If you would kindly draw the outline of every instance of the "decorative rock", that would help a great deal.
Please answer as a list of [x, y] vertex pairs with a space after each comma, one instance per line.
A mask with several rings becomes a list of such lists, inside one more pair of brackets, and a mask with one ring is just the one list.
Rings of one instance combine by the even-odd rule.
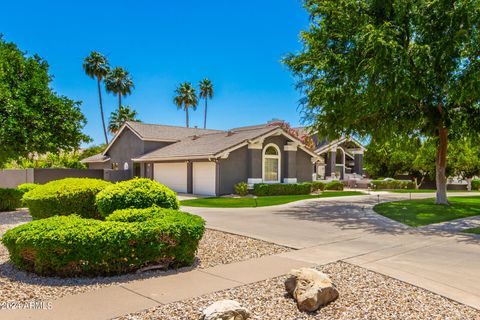
[[240, 305], [237, 301], [231, 300], [221, 300], [215, 302], [209, 306], [204, 310], [200, 319], [203, 320], [244, 320], [248, 319], [250, 315], [248, 311]]
[[286, 291], [296, 300], [298, 309], [302, 311], [312, 312], [317, 310], [322, 306], [324, 306], [338, 298], [339, 293], [329, 277], [320, 271], [310, 268], [303, 268], [299, 269], [295, 269], [290, 272], [289, 276], [285, 282]]

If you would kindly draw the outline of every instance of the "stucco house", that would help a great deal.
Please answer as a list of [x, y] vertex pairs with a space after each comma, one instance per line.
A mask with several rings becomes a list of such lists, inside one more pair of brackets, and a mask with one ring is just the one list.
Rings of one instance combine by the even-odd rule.
[[[81, 160], [91, 168], [129, 170], [132, 176], [145, 177], [161, 182], [177, 192], [209, 195], [232, 194], [234, 185], [239, 182], [246, 182], [251, 186], [256, 183], [292, 183], [310, 181], [317, 179], [331, 179], [333, 174], [338, 173], [337, 179], [346, 177], [353, 170], [357, 170], [356, 174], [361, 175], [361, 159], [358, 155], [363, 148], [358, 142], [350, 139], [343, 139], [330, 142], [322, 141], [316, 144], [315, 150], [310, 150], [296, 137], [289, 134], [279, 125], [266, 124], [234, 128], [227, 131], [181, 127], [133, 122], [127, 122], [118, 132], [103, 153]], [[357, 164], [352, 167], [351, 160]]]

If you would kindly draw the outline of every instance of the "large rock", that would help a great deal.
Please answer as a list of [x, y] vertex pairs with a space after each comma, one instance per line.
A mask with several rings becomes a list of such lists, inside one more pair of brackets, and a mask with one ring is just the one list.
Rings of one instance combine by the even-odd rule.
[[244, 320], [249, 318], [249, 312], [244, 308], [237, 301], [231, 300], [221, 300], [212, 304], [204, 310], [200, 319], [203, 320]]
[[290, 272], [289, 276], [285, 282], [286, 291], [295, 299], [299, 310], [312, 312], [317, 310], [322, 306], [324, 306], [338, 298], [339, 293], [329, 277], [320, 271], [310, 268], [301, 268]]

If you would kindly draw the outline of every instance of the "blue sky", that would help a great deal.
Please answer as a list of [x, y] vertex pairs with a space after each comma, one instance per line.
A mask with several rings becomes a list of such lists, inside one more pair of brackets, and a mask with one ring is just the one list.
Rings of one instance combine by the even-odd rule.
[[[50, 72], [54, 75], [53, 88], [59, 93], [83, 102], [81, 109], [89, 121], [84, 130], [97, 143], [103, 142], [96, 87], [96, 82], [85, 75], [82, 69], [82, 60], [93, 49], [107, 55], [112, 66], [122, 66], [132, 74], [136, 89], [123, 101], [138, 111], [141, 120], [148, 123], [158, 123], [185, 126], [184, 111], [177, 111], [172, 102], [175, 88], [180, 82], [189, 81], [195, 84], [204, 77], [210, 77], [215, 87], [215, 97], [209, 104], [208, 127], [222, 129], [265, 122], [275, 117], [289, 121], [293, 125], [298, 125], [300, 120], [298, 105], [299, 94], [294, 87], [294, 81], [290, 73], [280, 61], [287, 52], [294, 52], [300, 49], [299, 32], [308, 25], [308, 18], [300, 0], [223, 1], [219, 0], [153, 1], [98, 1], [12, 1], [4, 2], [0, 11], [0, 31], [7, 41], [16, 42], [21, 49], [30, 53], [37, 53], [50, 63]], [[200, 103], [196, 112], [192, 112], [190, 119], [191, 125], [203, 126], [203, 103]], [[115, 109], [117, 101], [114, 96], [104, 94], [104, 105], [108, 113]]]

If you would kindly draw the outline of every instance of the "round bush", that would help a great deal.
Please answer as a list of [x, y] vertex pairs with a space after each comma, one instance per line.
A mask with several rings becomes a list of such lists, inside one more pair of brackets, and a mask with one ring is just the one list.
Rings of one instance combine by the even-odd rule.
[[76, 214], [86, 218], [100, 218], [95, 205], [95, 195], [112, 183], [98, 179], [80, 178], [65, 178], [67, 179], [55, 180], [38, 186], [29, 192], [25, 193], [22, 200], [28, 208], [33, 219], [38, 219], [47, 218], [56, 215], [67, 215]]
[[[1, 240], [9, 252], [11, 261], [20, 269], [43, 275], [68, 276], [91, 276], [119, 274], [132, 271], [153, 264], [162, 264], [168, 267], [179, 267], [191, 264], [194, 260], [197, 247], [204, 231], [204, 220], [197, 216], [186, 213], [158, 208], [152, 208], [143, 212], [143, 219], [141, 210], [132, 209], [130, 218], [127, 210], [114, 214], [106, 221], [91, 219], [84, 219], [76, 215], [66, 216], [57, 216], [30, 222], [7, 231]], [[130, 219], [143, 221], [133, 222], [123, 222]]]
[[334, 181], [331, 181], [326, 184], [324, 189], [327, 190], [336, 190], [340, 191], [344, 189], [344, 185], [341, 181], [337, 180], [332, 180]]
[[4, 188], [0, 188], [0, 212], [5, 211], [12, 211], [17, 210], [15, 209], [21, 206], [21, 204], [22, 192], [16, 189]]
[[39, 186], [39, 184], [31, 183], [24, 183], [17, 186], [17, 190], [21, 191], [24, 194], [34, 189]]
[[106, 217], [116, 210], [131, 208], [147, 208], [154, 205], [165, 208], [175, 209], [179, 209], [179, 202], [174, 191], [163, 185], [150, 179], [140, 178], [134, 179], [117, 183], [106, 188], [96, 196], [96, 204], [100, 213], [104, 217]]

